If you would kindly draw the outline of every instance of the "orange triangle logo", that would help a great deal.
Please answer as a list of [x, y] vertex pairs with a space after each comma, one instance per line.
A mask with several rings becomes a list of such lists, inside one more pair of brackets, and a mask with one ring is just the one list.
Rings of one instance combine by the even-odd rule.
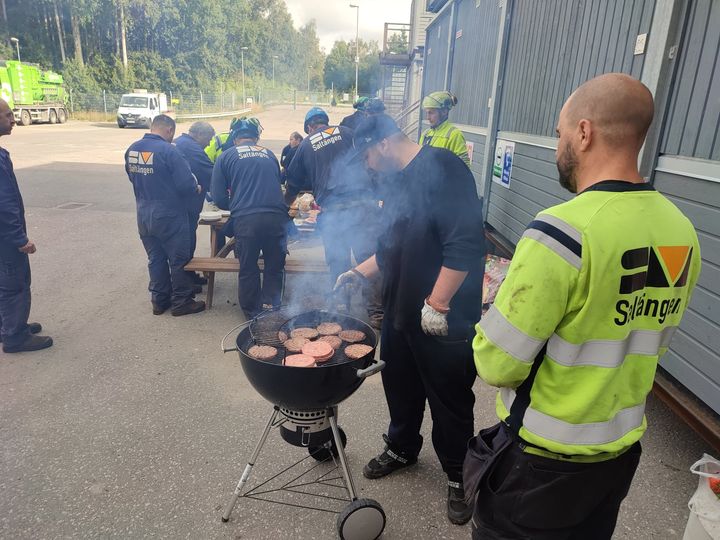
[[142, 159], [145, 164], [151, 164], [152, 160], [152, 157], [153, 153], [151, 152], [141, 152]]
[[674, 284], [677, 280], [684, 267], [690, 247], [688, 246], [661, 246], [657, 248], [669, 274], [670, 282]]

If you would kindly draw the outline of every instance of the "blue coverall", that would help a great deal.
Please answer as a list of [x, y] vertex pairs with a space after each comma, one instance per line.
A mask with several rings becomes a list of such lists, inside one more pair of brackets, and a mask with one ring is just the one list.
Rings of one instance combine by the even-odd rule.
[[136, 199], [138, 231], [148, 256], [148, 266], [150, 279], [149, 288], [153, 304], [159, 307], [175, 309], [193, 301], [192, 282], [184, 267], [192, 257], [187, 212], [187, 202], [197, 191], [197, 182], [189, 166], [176, 147], [166, 141], [158, 135], [150, 133], [131, 145], [125, 155], [126, 172], [133, 186]]
[[9, 154], [5, 149], [0, 148], [0, 332], [3, 342], [7, 347], [21, 344], [31, 335], [27, 324], [31, 303], [31, 275], [28, 255], [19, 251], [28, 241], [23, 202]]

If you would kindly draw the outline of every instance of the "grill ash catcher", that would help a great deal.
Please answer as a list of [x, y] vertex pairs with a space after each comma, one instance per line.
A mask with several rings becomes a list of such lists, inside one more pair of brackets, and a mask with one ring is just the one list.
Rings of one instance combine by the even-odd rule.
[[[281, 309], [263, 313], [234, 329], [223, 338], [221, 345], [223, 352], [237, 351], [246, 377], [255, 390], [273, 405], [272, 413], [224, 511], [222, 521], [228, 521], [238, 499], [245, 498], [338, 514], [336, 525], [339, 538], [346, 540], [374, 540], [382, 534], [386, 523], [386, 516], [380, 504], [372, 499], [358, 498], [344, 449], [348, 439], [338, 424], [338, 404], [354, 393], [366, 378], [382, 370], [385, 363], [374, 359], [377, 340], [374, 330], [364, 322], [349, 316], [322, 310], [315, 310], [299, 313]], [[337, 323], [345, 330], [356, 330], [365, 333], [365, 338], [361, 343], [370, 346], [372, 350], [360, 358], [349, 358], [344, 351], [348, 343], [343, 343], [330, 360], [315, 367], [284, 366], [285, 357], [292, 354], [285, 349], [279, 335], [280, 331], [289, 336], [295, 328], [314, 328], [322, 323]], [[253, 488], [246, 489], [246, 485], [270, 433], [274, 428], [278, 428], [282, 439], [291, 445], [306, 449], [308, 455]], [[341, 510], [270, 499], [269, 495], [282, 492], [322, 499], [337, 507], [339, 501], [350, 500]], [[248, 350], [255, 345], [268, 345], [277, 348], [277, 355], [269, 360], [259, 360], [250, 356]], [[304, 491], [312, 486], [341, 491], [343, 497]], [[237, 328], [243, 328], [237, 336], [234, 347], [226, 348], [225, 341]], [[270, 488], [269, 484], [285, 475], [293, 477], [277, 488]], [[327, 472], [320, 468], [330, 465]], [[316, 479], [310, 480], [313, 470]]]

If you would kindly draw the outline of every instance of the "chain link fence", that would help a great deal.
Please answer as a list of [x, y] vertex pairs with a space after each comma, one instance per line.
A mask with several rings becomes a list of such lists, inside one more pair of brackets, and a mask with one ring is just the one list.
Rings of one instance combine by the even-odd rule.
[[[230, 115], [253, 105], [294, 104], [298, 106], [329, 105], [333, 100], [333, 93], [325, 91], [311, 91], [282, 88], [265, 88], [259, 87], [253, 89], [247, 88], [245, 92], [200, 92], [189, 94], [166, 92], [168, 108], [179, 119], [185, 117], [194, 118]], [[97, 93], [78, 93], [70, 90], [68, 105], [71, 115], [79, 119], [101, 119], [114, 120], [123, 93], [104, 91]]]

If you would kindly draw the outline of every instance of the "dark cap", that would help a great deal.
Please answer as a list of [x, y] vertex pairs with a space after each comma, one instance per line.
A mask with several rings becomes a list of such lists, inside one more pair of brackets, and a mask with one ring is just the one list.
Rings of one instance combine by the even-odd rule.
[[384, 139], [401, 131], [393, 119], [388, 114], [380, 114], [371, 116], [362, 120], [354, 132], [353, 143], [354, 151], [350, 159], [351, 162], [361, 159], [364, 155], [367, 149], [380, 142]]

